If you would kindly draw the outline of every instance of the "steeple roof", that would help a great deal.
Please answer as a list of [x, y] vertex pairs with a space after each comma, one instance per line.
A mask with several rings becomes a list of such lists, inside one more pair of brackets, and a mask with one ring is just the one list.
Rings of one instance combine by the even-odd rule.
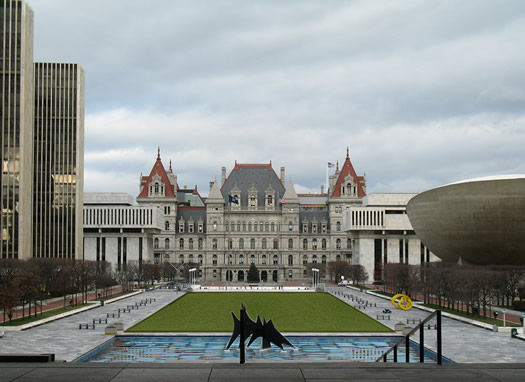
[[218, 185], [218, 184], [217, 180], [215, 180], [212, 186], [208, 196], [206, 200], [206, 203], [225, 203], [225, 201]]
[[157, 175], [160, 177], [165, 186], [165, 197], [175, 197], [175, 187], [179, 187], [171, 183], [161, 160], [160, 153], [160, 149], [159, 147], [157, 158], [155, 163], [149, 175], [150, 176], [142, 176], [141, 181], [141, 191], [138, 197], [148, 197], [148, 190], [149, 186], [152, 181], [154, 176]]
[[357, 186], [357, 196], [361, 198], [366, 196], [365, 186], [366, 186], [365, 180], [365, 176], [358, 176], [355, 171], [349, 157], [349, 150], [347, 147], [347, 153], [345, 161], [341, 169], [333, 190], [332, 189], [331, 197], [341, 197], [341, 187], [346, 177], [351, 176]]
[[283, 197], [287, 204], [288, 203], [299, 203], [299, 199], [296, 192], [291, 177]]

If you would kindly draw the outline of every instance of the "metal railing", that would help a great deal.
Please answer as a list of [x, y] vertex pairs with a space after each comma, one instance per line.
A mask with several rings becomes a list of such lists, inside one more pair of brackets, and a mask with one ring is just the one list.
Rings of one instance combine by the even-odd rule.
[[399, 341], [377, 359], [376, 362], [387, 362], [387, 356], [393, 351], [393, 362], [397, 362], [398, 348], [404, 344], [405, 346], [405, 362], [410, 363], [410, 336], [419, 330], [420, 337], [419, 342], [419, 362], [423, 364], [424, 360], [425, 349], [424, 342], [424, 336], [425, 324], [435, 317], [436, 317], [436, 326], [435, 326], [437, 337], [437, 364], [442, 365], [442, 342], [441, 319], [441, 310], [437, 310], [432, 313], [408, 333]]

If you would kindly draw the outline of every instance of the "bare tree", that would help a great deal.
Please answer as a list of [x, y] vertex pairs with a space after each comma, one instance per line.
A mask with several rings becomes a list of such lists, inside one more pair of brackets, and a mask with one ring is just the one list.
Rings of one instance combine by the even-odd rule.
[[360, 285], [368, 279], [368, 275], [363, 265], [359, 264], [351, 264], [353, 265], [348, 265], [347, 270], [347, 272], [345, 276], [346, 278], [351, 280], [354, 285]]

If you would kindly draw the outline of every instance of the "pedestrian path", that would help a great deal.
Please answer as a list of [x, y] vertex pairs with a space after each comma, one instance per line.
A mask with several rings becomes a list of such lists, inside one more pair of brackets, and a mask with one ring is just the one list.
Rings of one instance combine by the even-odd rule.
[[[455, 362], [462, 363], [516, 363], [523, 362], [525, 355], [525, 341], [511, 337], [510, 333], [495, 332], [442, 316], [442, 337], [443, 355]], [[326, 290], [351, 306], [359, 305], [356, 300], [366, 301], [374, 306], [361, 307], [361, 311], [374, 319], [379, 315], [383, 315], [383, 309], [391, 309], [390, 320], [379, 321], [394, 331], [397, 322], [406, 323], [425, 319], [431, 313], [415, 308], [405, 311], [394, 307], [389, 300], [378, 297], [350, 288], [333, 287]], [[425, 346], [437, 352], [436, 335], [436, 330], [425, 330]], [[418, 342], [419, 337], [418, 333], [412, 338], [414, 342]], [[347, 296], [354, 296], [353, 301]], [[435, 323], [435, 319], [431, 324]]]
[[[38, 313], [64, 307], [65, 305], [63, 297], [57, 297], [41, 301], [42, 302], [38, 301], [36, 310]], [[24, 316], [26, 317], [29, 315], [28, 308], [30, 308], [26, 304], [22, 310], [22, 306], [15, 307], [12, 311], [12, 319], [20, 318]], [[111, 298], [111, 296], [121, 293], [123, 291], [122, 286], [118, 285], [119, 286], [115, 286], [107, 288], [106, 293], [109, 292], [109, 296], [104, 296], [104, 298]], [[98, 301], [99, 297], [95, 291], [87, 293], [87, 298], [88, 302]], [[0, 314], [0, 325], [1, 327], [5, 315], [5, 322], [9, 321], [8, 315]], [[34, 304], [31, 308], [31, 314], [34, 314], [35, 309]]]
[[[129, 328], [180, 297], [185, 293], [167, 289], [162, 289], [142, 293], [84, 312], [20, 332], [6, 332], [0, 340], [0, 353], [54, 353], [56, 360], [71, 361], [111, 338], [105, 335], [105, 328], [109, 323], [122, 322], [125, 329]], [[79, 329], [79, 325], [87, 325], [90, 329]], [[139, 304], [147, 300], [151, 301], [144, 305]], [[126, 309], [132, 306], [139, 306], [136, 308]], [[93, 328], [93, 320], [97, 321]], [[120, 309], [120, 317], [117, 316]], [[99, 324], [99, 320], [104, 323]], [[107, 324], [103, 321], [107, 320]]]

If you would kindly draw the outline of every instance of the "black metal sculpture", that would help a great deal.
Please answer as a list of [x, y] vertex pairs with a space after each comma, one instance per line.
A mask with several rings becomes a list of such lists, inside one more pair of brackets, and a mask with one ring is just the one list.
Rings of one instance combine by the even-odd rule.
[[251, 337], [247, 346], [250, 346], [257, 338], [262, 337], [262, 349], [271, 348], [271, 343], [273, 343], [283, 350], [283, 344], [295, 348], [275, 327], [271, 319], [267, 322], [264, 318], [263, 323], [258, 315], [255, 323], [248, 315], [245, 307], [243, 304], [240, 313], [240, 318], [237, 318], [233, 312], [234, 328], [232, 335], [226, 349], [229, 349], [238, 336], [240, 339], [239, 343], [240, 353], [240, 362], [241, 364], [245, 363], [245, 340]]

